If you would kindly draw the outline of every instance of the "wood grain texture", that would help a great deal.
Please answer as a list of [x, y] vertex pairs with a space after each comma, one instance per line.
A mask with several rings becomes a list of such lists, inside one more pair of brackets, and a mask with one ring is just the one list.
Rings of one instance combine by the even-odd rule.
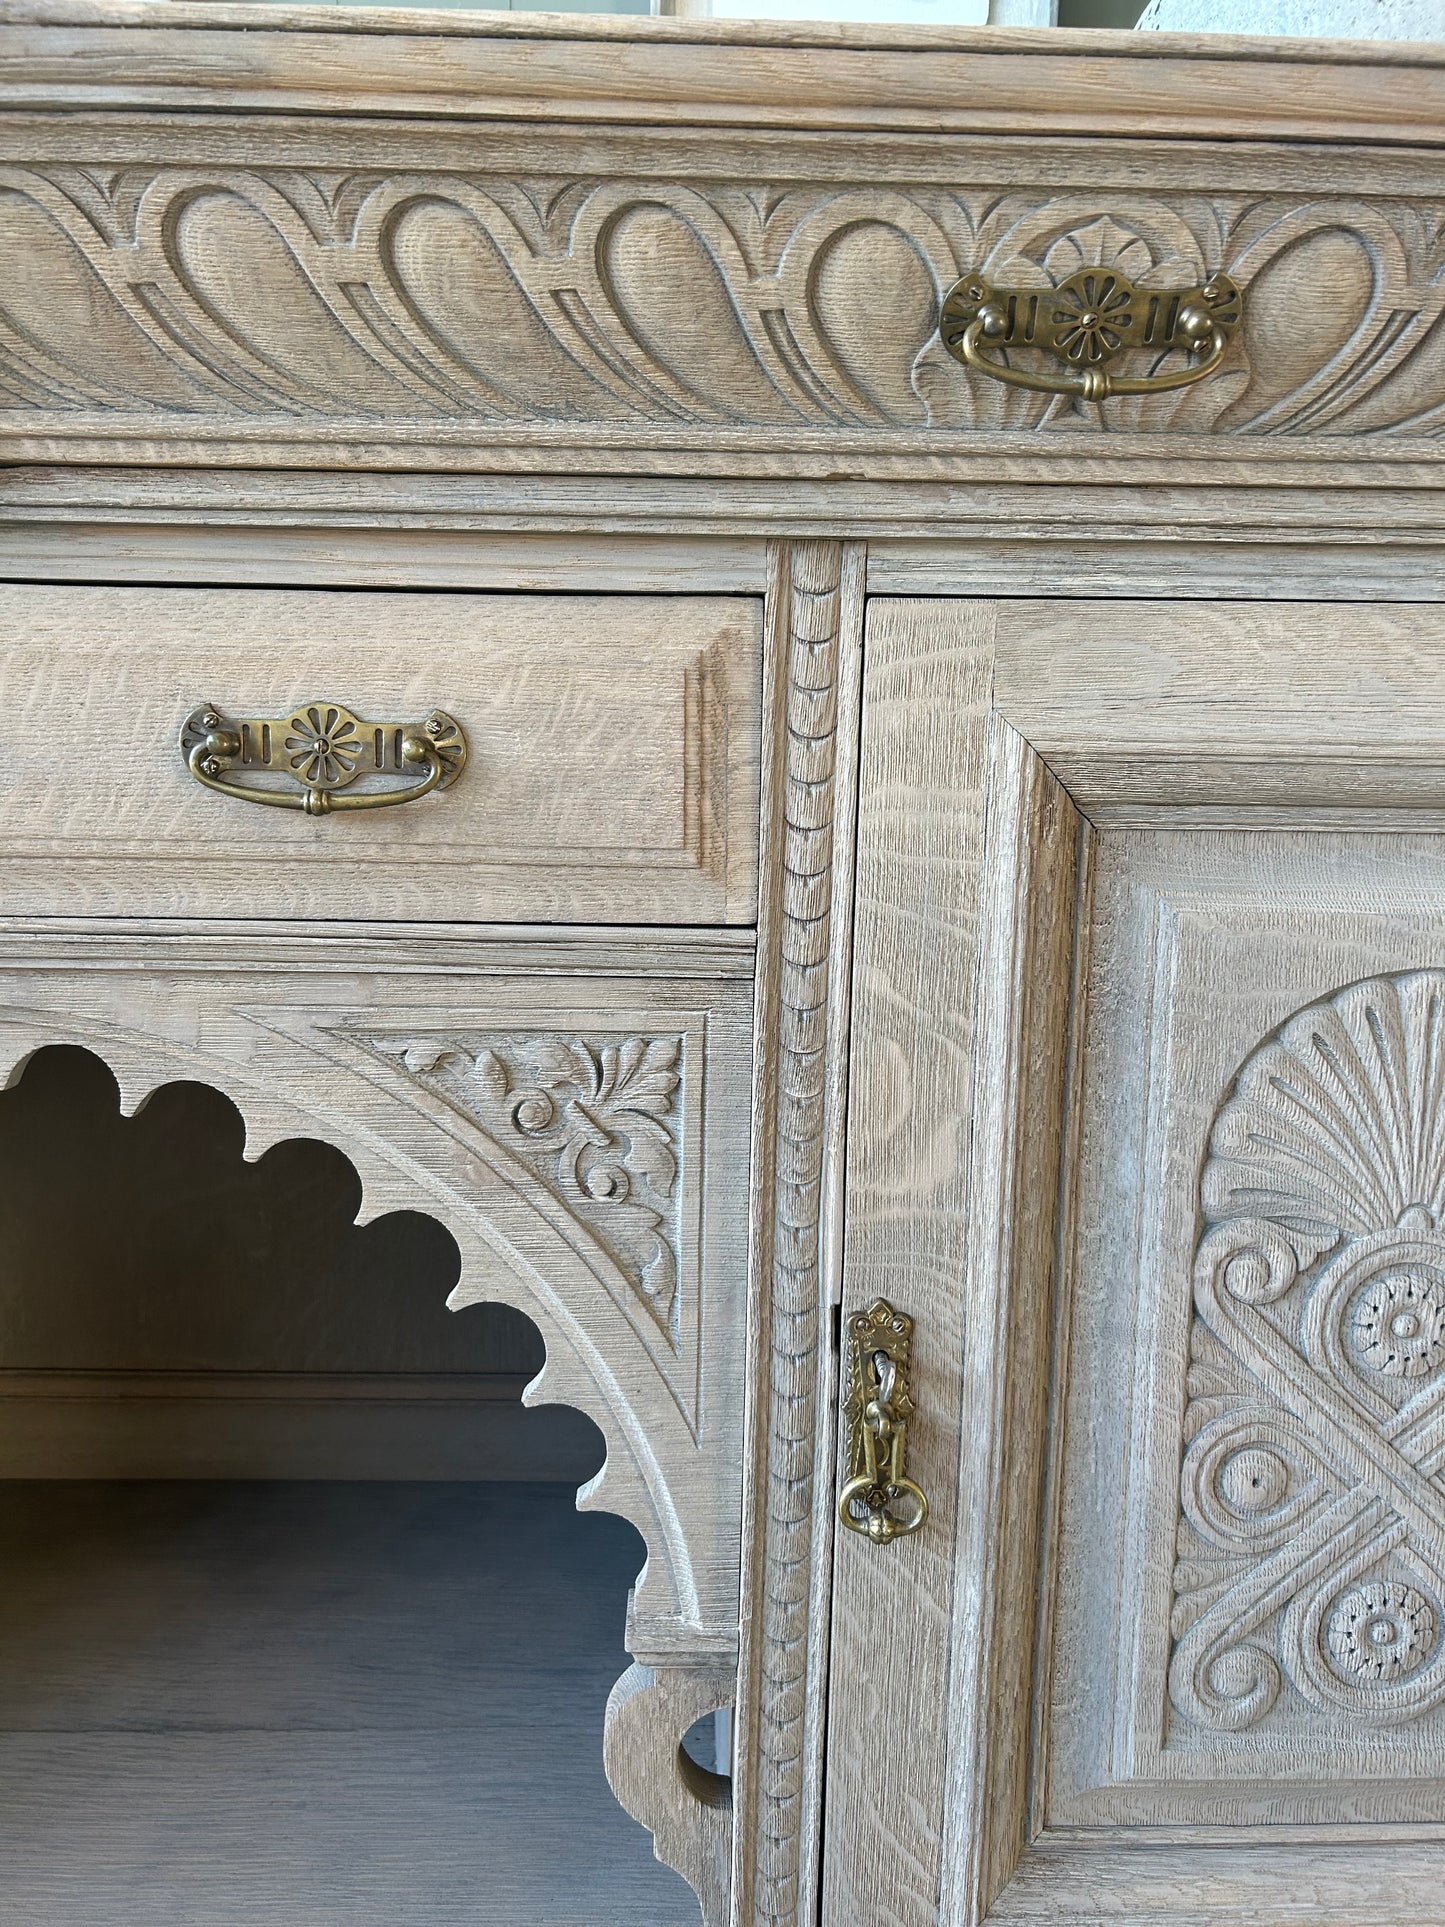
[[[1229, 44], [1078, 40], [729, 27], [718, 34], [660, 21], [595, 30], [394, 16], [194, 15], [119, 6], [11, 8], [0, 68], [0, 239], [10, 264], [0, 330], [0, 432], [11, 460], [702, 476], [881, 474], [926, 479], [1004, 453], [1045, 481], [1109, 448], [1176, 480], [1243, 441], [1255, 468], [1284, 470], [1312, 450], [1338, 468], [1380, 443], [1382, 460], [1429, 462], [1445, 416], [1438, 172], [1418, 143], [1437, 140], [1445, 78], [1428, 51], [1336, 59], [1306, 44], [1290, 58]], [[944, 353], [935, 331], [940, 296], [964, 272], [1046, 291], [1082, 266], [1179, 287], [1225, 267], [1245, 289], [1249, 321], [1218, 375], [1191, 388], [1095, 404], [1045, 397], [967, 374]], [[974, 142], [962, 177], [951, 128]]]
[[[1307, 611], [1282, 605], [1155, 608], [1022, 604], [998, 610], [997, 701], [1106, 826], [1149, 757], [1177, 745], [1187, 781], [1213, 738], [1217, 830], [1101, 831], [1075, 966], [1076, 1066], [1051, 1414], [1053, 1467], [1028, 1817], [1006, 1799], [1009, 1724], [983, 1754], [982, 1820], [954, 1811], [960, 1870], [1006, 1827], [1035, 1836], [986, 1918], [1086, 1923], [1350, 1921], [1367, 1903], [1391, 1922], [1427, 1919], [1442, 1837], [1437, 1581], [1441, 1542], [1433, 1444], [1412, 1429], [1432, 1407], [1434, 1030], [1442, 936], [1438, 836], [1399, 833], [1398, 766], [1433, 749], [1413, 707], [1437, 655], [1430, 610]], [[1274, 796], [1264, 743], [1294, 762], [1305, 797], [1345, 751], [1358, 777], [1311, 829], [1251, 829], [1259, 794]], [[1379, 1675], [1355, 1659], [1360, 1613], [1397, 1641], [1398, 1666]], [[953, 1878], [944, 1918], [973, 1923], [989, 1896]], [[959, 1683], [988, 1649], [965, 1607], [958, 1620]], [[1380, 1350], [1380, 1308], [1420, 1305], [1419, 1324]], [[962, 1564], [959, 1590], [995, 1578], [1001, 1539]], [[1038, 1419], [1022, 1427], [1009, 1471], [1025, 1482]], [[1101, 742], [1117, 724], [1114, 751], [1075, 758], [1067, 736]], [[1167, 827], [1174, 813], [1161, 777], [1158, 802], [1137, 805]], [[1021, 1134], [1001, 1132], [990, 1165], [1016, 1157]], [[1259, 1293], [1232, 1258], [1262, 1265]], [[1348, 1450], [1328, 1429], [1354, 1426]]]
[[[341, 594], [37, 587], [0, 589], [0, 677], [9, 694], [6, 746], [13, 795], [3, 850], [11, 911], [104, 913], [418, 916], [748, 922], [754, 916], [759, 610], [750, 600], [345, 595]], [[190, 776], [175, 743], [181, 721], [201, 702], [232, 716], [277, 716], [321, 696], [371, 719], [419, 720], [437, 705], [456, 715], [469, 740], [470, 763], [453, 790], [400, 809], [320, 820], [205, 793]], [[56, 706], [80, 778], [56, 791], [53, 760]]]
[[[1036, 1519], [1068, 1511], [1057, 1479], [1036, 1507], [1041, 1431], [1065, 1427], [1067, 1399], [1042, 1362], [1075, 823], [1061, 785], [1096, 823], [1340, 827], [1442, 828], [1434, 594], [1445, 554], [1440, 53], [1113, 36], [596, 21], [10, 0], [1, 13], [0, 568], [33, 579], [295, 584], [316, 611], [320, 586], [505, 591], [589, 602], [575, 645], [545, 635], [547, 753], [447, 867], [439, 807], [346, 875], [330, 837], [266, 907], [339, 921], [263, 932], [228, 925], [283, 832], [191, 869], [184, 892], [137, 900], [136, 877], [7, 848], [8, 910], [215, 913], [217, 928], [0, 923], [4, 1035], [86, 1037], [137, 1102], [160, 1076], [198, 1075], [235, 1094], [253, 1134], [311, 1131], [344, 1148], [376, 1209], [424, 1200], [463, 1246], [464, 1297], [495, 1291], [528, 1308], [550, 1347], [542, 1391], [594, 1416], [609, 1452], [596, 1500], [636, 1520], [649, 1550], [607, 1738], [613, 1778], [702, 1894], [709, 1927], [1007, 1918], [1203, 1927], [1303, 1909], [1357, 1926], [1361, 1880], [1381, 1881], [1401, 1923], [1430, 1918], [1431, 1844], [1397, 1842], [1383, 1792], [1353, 1875], [1303, 1826], [1228, 1858], [1233, 1792], [1201, 1791], [1189, 1827], [1130, 1812], [1127, 1787], [1073, 1784], [1049, 1737], [1074, 1700], [1044, 1691], [1028, 1727]], [[1218, 379], [1179, 395], [1075, 408], [972, 381], [938, 347], [938, 295], [965, 269], [1045, 290], [1082, 265], [1160, 285], [1226, 265], [1247, 288], [1248, 325]], [[831, 1544], [835, 1364], [826, 1314], [843, 1275], [850, 1295], [885, 1291], [920, 1320], [914, 1469], [935, 1502], [929, 1533], [891, 1549]], [[742, 763], [692, 753], [683, 640], [663, 596], [757, 596], [768, 540], [763, 725], [757, 724], [757, 605], [722, 708]], [[741, 1598], [737, 1814], [677, 1762], [681, 1725], [729, 1696]], [[857, 980], [850, 980], [865, 539], [877, 592], [1068, 599], [1019, 607], [877, 602], [867, 642]], [[434, 615], [408, 638], [408, 669], [480, 670], [485, 654], [446, 615], [481, 598], [400, 596]], [[728, 778], [711, 862], [662, 823], [697, 773]], [[82, 717], [125, 652], [49, 652]], [[50, 790], [47, 823], [116, 835], [124, 811]], [[622, 600], [649, 593], [657, 627], [602, 649]], [[491, 862], [508, 827], [543, 836], [551, 864]], [[603, 1111], [605, 1197], [569, 1158]], [[7, 757], [53, 752], [53, 712], [37, 708]], [[658, 923], [615, 936], [537, 923], [580, 917]], [[175, 849], [177, 819], [154, 810], [135, 847]], [[311, 617], [279, 659], [304, 666], [320, 632]], [[753, 914], [759, 922], [755, 1036], [747, 1023]], [[605, 749], [568, 718], [613, 717]], [[751, 864], [761, 761], [763, 880]], [[330, 662], [366, 655], [337, 627]], [[519, 921], [468, 940], [468, 917]], [[1073, 1599], [1057, 1556], [1047, 1598]]]
[[1034, 1655], [1020, 1628], [1020, 1605], [1038, 1593], [1040, 1506], [1066, 1061], [1082, 822], [1068, 795], [1022, 738], [995, 714], [991, 728], [980, 926], [976, 1061], [968, 1140], [968, 1253], [963, 1282], [964, 1358], [957, 1550], [959, 1577], [954, 1596], [948, 1791], [944, 1818], [942, 1889], [955, 1918], [980, 1923], [1012, 1876], [1028, 1837]]
[[407, 1919], [438, 1927], [593, 1927], [600, 1918], [696, 1927], [698, 1909], [680, 1879], [652, 1863], [645, 1834], [615, 1805], [603, 1775], [599, 1729], [610, 1682], [625, 1661], [621, 1634], [627, 1590], [643, 1553], [635, 1535], [616, 1519], [577, 1518], [565, 1487], [488, 1485], [0, 1484], [0, 1533], [7, 1576], [0, 1622], [0, 1796], [6, 1815], [0, 1870], [13, 1917], [64, 1927], [233, 1927], [239, 1919], [269, 1927], [392, 1927]]
[[755, 476], [746, 480], [612, 477], [605, 492], [585, 477], [462, 477], [447, 474], [14, 468], [0, 476], [0, 571], [9, 578], [365, 586], [642, 593], [762, 593], [766, 538], [867, 537], [873, 594], [1195, 597], [1389, 601], [1438, 599], [1445, 568], [1445, 496], [1417, 466], [1411, 487], [1392, 480], [1382, 458], [1324, 499], [1308, 485], [1272, 485], [1247, 463], [1153, 489], [1129, 463], [1112, 458], [1089, 460], [1089, 488], [1011, 480], [1018, 463], [1000, 456], [971, 481], [890, 482], [870, 463], [867, 474], [810, 482]]
[[682, 1873], [701, 1903], [704, 1927], [726, 1927], [730, 1918], [733, 1834], [732, 1778], [699, 1766], [682, 1747], [682, 1737], [700, 1717], [732, 1703], [737, 1681], [734, 1668], [672, 1666], [661, 1672], [635, 1662], [614, 1685], [605, 1711], [604, 1744], [608, 1780], [624, 1807], [653, 1834], [656, 1859]]
[[1049, 765], [1087, 816], [1099, 824], [1172, 821], [1200, 824], [1360, 822], [1364, 813], [1397, 812], [1402, 823], [1437, 820], [1445, 755], [1445, 624], [1432, 603], [1336, 609], [1307, 603], [1021, 601], [997, 605], [999, 706]]
[[[341, 925], [225, 933], [204, 922], [172, 933], [158, 954], [159, 925], [10, 920], [0, 972], [0, 1061], [11, 1080], [42, 1044], [82, 1043], [111, 1068], [128, 1115], [160, 1085], [183, 1077], [225, 1091], [241, 1114], [251, 1158], [285, 1137], [318, 1137], [351, 1159], [367, 1218], [421, 1207], [450, 1233], [461, 1254], [461, 1279], [447, 1302], [455, 1310], [498, 1299], [525, 1311], [543, 1335], [547, 1358], [525, 1399], [573, 1406], [601, 1425], [607, 1455], [578, 1500], [634, 1519], [648, 1549], [627, 1613], [627, 1646], [658, 1677], [651, 1701], [619, 1715], [619, 1785], [659, 1829], [659, 1845], [707, 1888], [709, 1921], [725, 1918], [730, 1829], [724, 1808], [678, 1777], [677, 1752], [691, 1695], [726, 1704], [736, 1669], [743, 1419], [739, 1359], [745, 1307], [747, 1225], [731, 1206], [747, 1164], [752, 992], [748, 938], [557, 933], [551, 946], [532, 933], [418, 935], [364, 928], [349, 948]], [[719, 951], [723, 974], [668, 975], [677, 959]], [[197, 1288], [206, 1288], [206, 1226], [197, 1225]]]
[[1161, 136], [1438, 141], [1441, 116], [1441, 62], [1433, 50], [1377, 46], [1341, 50], [1309, 41], [1260, 43], [1228, 37], [1151, 36], [1144, 45], [1122, 35], [898, 29], [807, 23], [619, 21], [475, 23], [411, 10], [340, 23], [324, 9], [232, 7], [224, 14], [133, 0], [9, 0], [5, 17], [11, 28], [4, 78], [11, 104], [61, 100], [67, 105], [218, 107], [264, 102], [307, 111], [477, 115], [596, 119], [665, 118], [685, 125], [738, 119], [764, 125], [975, 133], [1002, 125], [1046, 132], [1150, 131]]
[[[1002, 1927], [1061, 1922], [1122, 1927], [1239, 1927], [1264, 1917], [1284, 1927], [1359, 1927], [1362, 1909], [1374, 1909], [1394, 1927], [1437, 1927], [1440, 1907], [1440, 1856], [1438, 1847], [1422, 1846], [1414, 1850], [1360, 1845], [1337, 1849], [1312, 1843], [1306, 1851], [1242, 1847], [1235, 1841], [1226, 1848], [1195, 1847], [1166, 1853], [1123, 1849], [1063, 1852], [1037, 1847], [1025, 1855], [1019, 1874], [988, 1917]], [[1279, 1894], [1281, 1903], [1271, 1916], [1260, 1913], [1265, 1894]]]
[[[1237, 514], [1228, 525], [1211, 523], [1206, 505], [1177, 503], [1178, 520], [1165, 527], [1098, 526], [1091, 515], [1079, 524], [1030, 525], [1027, 517], [1008, 532], [992, 528], [958, 529], [958, 540], [870, 539], [870, 590], [877, 594], [1076, 598], [1277, 600], [1283, 592], [1301, 600], [1372, 604], [1445, 600], [1445, 557], [1430, 534], [1411, 536], [1399, 525], [1386, 530], [1367, 521], [1354, 531], [1264, 529], [1259, 505], [1234, 498]], [[111, 545], [124, 547], [125, 537], [118, 532]]]
[[[1436, 1371], [1432, 1043], [1443, 935], [1435, 838], [1255, 834], [1102, 836], [1090, 951], [1071, 1357], [1060, 1449], [1063, 1491], [1047, 1813], [1051, 1825], [1237, 1829], [1245, 1838], [1311, 1825], [1320, 1841], [1421, 1829], [1438, 1838], [1445, 1812], [1437, 1615], [1402, 1595], [1435, 1594], [1445, 1518], [1425, 1416]], [[1411, 1629], [1379, 1678], [1351, 1660], [1350, 1601], [1380, 1594], [1376, 1631], [1387, 1629], [1393, 1593]], [[1102, 1588], [1118, 1605], [1118, 1637], [1089, 1653], [1087, 1628]], [[1397, 1315], [1419, 1305], [1415, 1334], [1381, 1348], [1381, 1290]], [[1101, 1495], [1112, 1490], [1114, 1530], [1100, 1531]], [[1274, 1253], [1251, 1297], [1244, 1269]]]
[[916, 1319], [912, 1370], [918, 1409], [909, 1426], [909, 1469], [933, 1507], [926, 1530], [883, 1548], [841, 1531], [835, 1547], [828, 1729], [827, 1844], [823, 1869], [823, 1920], [891, 1920], [903, 1927], [934, 1927], [940, 1912], [941, 1849], [951, 1721], [946, 1695], [954, 1583], [965, 1309], [960, 1288], [969, 1250], [969, 1145], [974, 1076], [990, 666], [989, 625], [974, 604], [879, 599], [870, 603], [861, 758], [844, 1297], [848, 1309], [883, 1294]]
[[737, 1734], [737, 1848], [734, 1914], [738, 1923], [803, 1926], [816, 1917], [824, 1713], [829, 1672], [826, 1608], [832, 1523], [832, 1487], [817, 1472], [832, 1463], [836, 1362], [829, 1332], [840, 1267], [857, 744], [862, 657], [864, 555], [857, 547], [814, 543], [780, 546], [773, 553], [769, 603], [762, 850], [766, 887], [760, 904], [752, 1209], [752, 1271], [740, 1681]]
[[[1429, 458], [1445, 420], [1445, 298], [1439, 273], [1438, 188], [1427, 173], [1415, 192], [1283, 193], [1270, 182], [1222, 193], [1204, 163], [1188, 186], [1140, 194], [1136, 155], [1121, 156], [1114, 181], [1082, 153], [1076, 181], [1043, 186], [1011, 164], [961, 183], [952, 162], [938, 181], [840, 180], [833, 147], [769, 174], [678, 179], [666, 153], [639, 152], [625, 172], [600, 171], [582, 155], [563, 186], [552, 146], [531, 170], [372, 169], [340, 153], [330, 167], [265, 160], [265, 128], [237, 135], [255, 161], [227, 166], [194, 153], [105, 171], [92, 154], [39, 163], [32, 138], [0, 170], [0, 232], [12, 259], [0, 335], [0, 431], [16, 460], [117, 458], [142, 442], [171, 458], [333, 468], [340, 445], [358, 466], [573, 469], [572, 446], [610, 467], [735, 472], [743, 455], [806, 469], [829, 451], [927, 465], [983, 436], [1018, 455], [1043, 433], [1066, 465], [1108, 436], [1155, 461], [1246, 438], [1277, 462], [1319, 443], [1336, 460], [1385, 435], [1393, 457]], [[965, 371], [943, 350], [936, 327], [940, 298], [962, 273], [1045, 290], [1090, 266], [1148, 286], [1188, 286], [1223, 268], [1243, 287], [1247, 321], [1218, 373], [1195, 387], [1093, 403], [1009, 387]], [[876, 308], [880, 274], [890, 301], [884, 326]]]
[[[1423, 1922], [1438, 1903], [1442, 1827], [1440, 1726], [1429, 1701], [1432, 1655], [1421, 1649], [1383, 1689], [1400, 1704], [1386, 1720], [1337, 1640], [1338, 1661], [1304, 1662], [1291, 1641], [1313, 1592], [1335, 1606], [1432, 1551], [1439, 1529], [1419, 1520], [1362, 1560], [1358, 1548], [1309, 1547], [1344, 1473], [1310, 1444], [1337, 1409], [1330, 1358], [1298, 1334], [1301, 1299], [1276, 1296], [1265, 1317], [1274, 1348], [1251, 1349], [1214, 1310], [1212, 1257], [1233, 1234], [1267, 1236], [1267, 1178], [1231, 1221], [1232, 1152], [1312, 1184], [1317, 1213], [1341, 1208], [1351, 1193], [1330, 1160], [1351, 1146], [1350, 1108], [1368, 1130], [1370, 1039], [1408, 1038], [1399, 1128], [1432, 1121], [1430, 1101], [1408, 1094], [1422, 1037], [1407, 1018], [1365, 1021], [1362, 1052], [1341, 1059], [1334, 1035], [1350, 999], [1384, 1009], [1389, 985], [1419, 985], [1444, 936], [1435, 837], [1250, 833], [1101, 835], [1096, 893], [1082, 956], [1089, 1003], [1079, 1094], [1079, 1200], [1072, 1232], [1072, 1317], [1055, 1450], [1062, 1500], [1045, 1664], [1050, 1672], [1037, 1796], [1047, 1826], [989, 1918], [1076, 1922], [1357, 1920], [1364, 1903], [1392, 1922]], [[1371, 1235], [1309, 1236], [1294, 1215], [1309, 1272], [1359, 1265]], [[1335, 1123], [1310, 1100], [1309, 1067], [1275, 1061], [1292, 1037], [1342, 1082]], [[1224, 1635], [1210, 1667], [1188, 1665], [1191, 1649], [1232, 1622], [1241, 1632], [1243, 1670]], [[1269, 1477], [1302, 1450], [1316, 1469], [1286, 1492], [1275, 1495]], [[1428, 1251], [1410, 1246], [1389, 1276], [1429, 1284]], [[1362, 1428], [1357, 1460], [1366, 1484], [1389, 1461]], [[1360, 1167], [1387, 1170], [1395, 1136], [1385, 1125]], [[1301, 1098], [1293, 1133], [1271, 1130], [1267, 1107]], [[1262, 1105], [1245, 1132], [1225, 1121], [1230, 1104]], [[1426, 1511], [1434, 1467], [1428, 1451], [1418, 1461]], [[1409, 1240], [1410, 1216], [1372, 1241]], [[1260, 1594], [1261, 1562], [1277, 1567], [1268, 1599]], [[1427, 1160], [1405, 1185], [1428, 1196]], [[1310, 1637], [1331, 1650], [1324, 1623]], [[1367, 1528], [1370, 1497], [1354, 1504]]]
[[[42, 1043], [82, 1043], [114, 1072], [126, 1114], [170, 1080], [196, 1080], [227, 1093], [243, 1117], [250, 1158], [284, 1137], [315, 1137], [345, 1153], [361, 1182], [363, 1219], [420, 1208], [447, 1228], [463, 1256], [452, 1308], [501, 1299], [525, 1311], [542, 1333], [548, 1357], [527, 1401], [572, 1404], [602, 1426], [609, 1455], [586, 1501], [634, 1517], [651, 1555], [628, 1634], [638, 1657], [735, 1653], [741, 1432], [734, 1347], [743, 1316], [746, 1230], [726, 1203], [746, 1163], [751, 981], [669, 975], [667, 957], [687, 952], [686, 938], [639, 949], [592, 934], [589, 968], [533, 940], [413, 937], [393, 949], [384, 936], [349, 947], [339, 925], [321, 935], [174, 933], [158, 963], [155, 925], [61, 929], [12, 921], [3, 947], [3, 1063], [10, 1077]], [[474, 1102], [451, 1082], [453, 1064], [493, 1049], [511, 1063], [534, 1062], [545, 1042], [559, 1053], [554, 1082], [516, 1090], [517, 1116], [536, 1125], [551, 1105], [552, 1165], [508, 1141], [517, 1126], [489, 1113], [485, 1077]], [[665, 1317], [629, 1242], [639, 1230], [623, 1177], [644, 1153], [657, 1208], [653, 1237], [667, 1249], [672, 1298]], [[613, 1079], [601, 1093], [569, 1086], [591, 1064]], [[638, 1040], [663, 1040], [670, 1068], [662, 1081]], [[615, 1196], [616, 1223], [587, 1186]], [[582, 1133], [577, 1103], [596, 1117]]]
[[86, 522], [2, 520], [16, 498], [8, 490], [0, 498], [0, 572], [4, 577], [64, 581], [249, 584], [257, 587], [434, 588], [536, 593], [600, 592], [617, 594], [762, 595], [766, 582], [765, 543], [760, 539], [638, 538], [624, 544], [602, 534], [488, 533], [483, 539], [458, 527], [445, 529], [318, 526], [199, 525], [193, 514], [169, 523], [132, 522], [120, 529], [99, 517]]

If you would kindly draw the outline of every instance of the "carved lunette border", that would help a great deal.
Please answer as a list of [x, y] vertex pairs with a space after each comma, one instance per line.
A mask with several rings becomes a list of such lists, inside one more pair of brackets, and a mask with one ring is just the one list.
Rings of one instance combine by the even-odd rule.
[[[0, 439], [17, 460], [332, 465], [343, 443], [360, 466], [579, 472], [748, 473], [831, 475], [840, 454], [866, 460], [873, 476], [928, 477], [936, 463], [1003, 454], [1047, 480], [1108, 444], [1114, 459], [1248, 459], [1293, 473], [1303, 460], [1436, 459], [1445, 422], [1445, 257], [1440, 198], [1430, 179], [1374, 189], [1363, 159], [1348, 194], [1318, 184], [1217, 186], [1208, 163], [1178, 182], [1139, 189], [1136, 157], [1077, 152], [1073, 177], [1050, 181], [1022, 154], [958, 179], [955, 157], [919, 154], [916, 179], [894, 180], [872, 153], [815, 141], [774, 175], [735, 159], [713, 178], [694, 178], [643, 129], [604, 167], [585, 149], [557, 176], [558, 156], [478, 171], [439, 164], [362, 163], [354, 143], [302, 168], [265, 157], [271, 133], [238, 135], [246, 164], [197, 159], [152, 120], [130, 162], [118, 163], [101, 128], [67, 160], [0, 162]], [[1027, 392], [964, 374], [937, 341], [938, 300], [960, 273], [1046, 290], [1082, 266], [1120, 271], [1140, 286], [1181, 286], [1226, 267], [1245, 291], [1246, 322], [1217, 375], [1195, 387], [1095, 404]]]
[[832, 1524], [833, 1359], [828, 1316], [840, 1267], [841, 1197], [865, 551], [860, 546], [804, 541], [770, 550], [760, 916], [756, 1016], [752, 1281], [742, 1603], [734, 1919], [742, 1927], [810, 1922], [814, 1919]]

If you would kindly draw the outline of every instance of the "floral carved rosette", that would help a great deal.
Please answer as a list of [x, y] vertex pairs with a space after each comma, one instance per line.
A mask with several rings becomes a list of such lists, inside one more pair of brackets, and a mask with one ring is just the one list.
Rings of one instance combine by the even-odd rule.
[[1247, 1060], [1215, 1120], [1202, 1180], [1169, 1689], [1177, 1712], [1212, 1729], [1237, 1733], [1260, 1722], [1290, 1694], [1299, 1703], [1379, 1726], [1416, 1719], [1445, 1701], [1445, 971], [1421, 970], [1355, 984], [1295, 1014]]

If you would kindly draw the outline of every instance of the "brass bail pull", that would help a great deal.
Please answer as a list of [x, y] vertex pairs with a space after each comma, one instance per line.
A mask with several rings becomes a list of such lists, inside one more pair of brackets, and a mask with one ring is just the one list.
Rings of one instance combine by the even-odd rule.
[[[1100, 401], [1111, 395], [1144, 395], [1185, 387], [1204, 379], [1217, 368], [1242, 320], [1242, 294], [1232, 279], [1221, 271], [1197, 287], [1167, 290], [1139, 289], [1117, 270], [1080, 269], [1053, 289], [1001, 289], [977, 275], [965, 275], [945, 296], [940, 313], [939, 334], [946, 350], [967, 367], [1009, 386]], [[1159, 362], [1176, 350], [1186, 358], [1145, 375], [1114, 374], [1108, 364], [1127, 350], [1143, 350]], [[1056, 374], [1030, 366], [1020, 366], [985, 352], [985, 346], [1000, 350], [1037, 350], [1052, 356], [1067, 371]]]
[[907, 1475], [907, 1424], [915, 1408], [909, 1385], [913, 1320], [881, 1298], [847, 1320], [848, 1371], [845, 1404], [847, 1475], [838, 1498], [839, 1519], [844, 1526], [880, 1545], [918, 1531], [927, 1518], [928, 1504], [924, 1491]]
[[[201, 704], [187, 718], [180, 732], [180, 751], [190, 775], [205, 788], [267, 806], [302, 811], [311, 816], [395, 806], [449, 787], [459, 777], [467, 759], [466, 739], [457, 721], [439, 708], [420, 722], [367, 722], [334, 700], [303, 701], [281, 717], [232, 719], [215, 705]], [[404, 779], [367, 788], [370, 777]]]

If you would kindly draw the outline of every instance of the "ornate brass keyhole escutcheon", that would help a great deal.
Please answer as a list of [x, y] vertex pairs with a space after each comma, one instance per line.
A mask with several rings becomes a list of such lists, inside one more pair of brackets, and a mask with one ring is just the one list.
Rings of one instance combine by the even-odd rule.
[[[1053, 289], [997, 289], [979, 275], [964, 275], [945, 296], [940, 313], [939, 336], [948, 352], [968, 367], [1010, 386], [1095, 400], [1117, 394], [1146, 394], [1187, 387], [1215, 371], [1242, 319], [1242, 294], [1228, 274], [1216, 273], [1198, 287], [1170, 290], [1140, 289], [1115, 270], [1095, 267], [1078, 270]], [[1140, 350], [1160, 357], [1179, 349], [1189, 359], [1141, 377], [1114, 374], [1107, 365], [1127, 350]], [[996, 349], [1037, 349], [1057, 359], [1069, 372], [1057, 374], [1000, 361], [985, 351], [985, 344]]]
[[[338, 702], [305, 701], [280, 718], [230, 719], [215, 705], [201, 705], [188, 716], [180, 732], [180, 748], [190, 774], [204, 787], [267, 806], [301, 810], [310, 815], [388, 807], [411, 801], [455, 783], [467, 761], [467, 744], [459, 724], [444, 711], [434, 710], [421, 722], [366, 722]], [[417, 780], [342, 794], [371, 776], [413, 777]], [[269, 775], [284, 778], [283, 787], [246, 778]]]
[[881, 1298], [847, 1320], [847, 1385], [845, 1405], [847, 1475], [839, 1496], [839, 1519], [844, 1526], [880, 1545], [917, 1531], [928, 1517], [926, 1494], [907, 1475], [907, 1426], [914, 1409], [910, 1380], [913, 1320]]

